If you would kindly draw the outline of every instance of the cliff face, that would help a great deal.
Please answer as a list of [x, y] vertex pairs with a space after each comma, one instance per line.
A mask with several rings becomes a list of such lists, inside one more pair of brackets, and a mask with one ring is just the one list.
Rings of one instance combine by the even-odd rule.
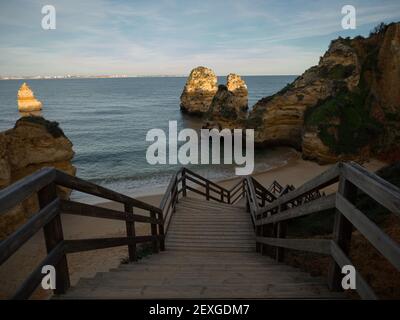
[[201, 116], [206, 116], [208, 121], [222, 121], [217, 126], [229, 124], [242, 114], [246, 114], [248, 107], [248, 91], [245, 81], [238, 75], [232, 73], [228, 75], [226, 85], [217, 86], [217, 78], [215, 74], [211, 69], [203, 67], [197, 67], [191, 71], [181, 95], [181, 110], [186, 113]]
[[[74, 153], [72, 149], [72, 144], [55, 122], [51, 122], [39, 117], [23, 117], [17, 121], [14, 128], [0, 133], [0, 189], [5, 187], [43, 167], [55, 167], [72, 175], [75, 175], [76, 169], [71, 163]], [[38, 210], [37, 196], [31, 197], [15, 208], [1, 217], [0, 222], [0, 238], [4, 237], [12, 231], [27, 218]], [[58, 192], [62, 198], [69, 198], [70, 191], [61, 187]]]
[[[243, 97], [239, 97], [233, 92], [229, 90], [227, 86], [223, 85], [219, 85], [218, 90], [213, 99], [211, 105], [207, 114], [207, 119], [206, 124], [202, 127], [209, 128], [215, 128], [219, 129], [226, 128], [232, 129], [243, 126], [243, 121], [246, 117], [247, 105], [243, 105], [244, 102]], [[247, 102], [247, 95], [246, 100]]]
[[353, 49], [340, 41], [335, 41], [321, 59], [318, 66], [311, 68], [295, 80], [292, 84], [288, 84], [285, 88], [273, 96], [264, 98], [257, 102], [249, 116], [249, 125], [256, 129], [256, 143], [266, 145], [278, 145], [283, 144], [292, 146], [300, 149], [302, 144], [302, 138], [304, 119], [304, 112], [309, 108], [315, 105], [320, 101], [324, 100], [334, 95], [344, 86], [351, 88], [358, 84], [358, 59]]
[[303, 150], [303, 158], [316, 160], [322, 163], [329, 163], [344, 159], [368, 158], [371, 153], [378, 154], [389, 151], [399, 146], [400, 94], [399, 86], [400, 82], [400, 54], [400, 24], [396, 23], [382, 28], [376, 33], [367, 38], [358, 37], [354, 39], [339, 39], [332, 42], [328, 50], [320, 60], [319, 64], [309, 69], [285, 88], [276, 94], [259, 100], [249, 115], [247, 126], [256, 130], [255, 136], [257, 145], [289, 145]]
[[246, 111], [248, 108], [248, 91], [247, 86], [245, 82], [239, 75], [232, 73], [230, 73], [227, 77], [227, 82], [226, 86], [229, 91], [233, 94], [234, 98], [235, 109], [242, 111]]
[[210, 69], [205, 67], [200, 66], [192, 70], [188, 78], [180, 98], [181, 102], [181, 110], [187, 113], [197, 115], [202, 115], [208, 111], [214, 96], [217, 91], [217, 77], [214, 72]]

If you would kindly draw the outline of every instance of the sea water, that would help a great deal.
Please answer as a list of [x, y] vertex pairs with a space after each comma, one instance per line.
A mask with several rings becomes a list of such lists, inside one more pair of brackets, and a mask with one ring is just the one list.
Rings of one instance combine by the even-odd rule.
[[[180, 165], [149, 165], [146, 160], [146, 151], [149, 144], [145, 139], [149, 129], [158, 128], [167, 130], [169, 121], [177, 121], [179, 130], [186, 128], [200, 129], [202, 123], [197, 119], [180, 113], [180, 95], [187, 79], [183, 77], [131, 77], [133, 78], [29, 80], [25, 80], [34, 92], [36, 97], [43, 103], [43, 115], [46, 119], [59, 122], [66, 136], [72, 141], [75, 154], [73, 164], [77, 169], [77, 176], [127, 194], [141, 195], [160, 191], [166, 186], [171, 175]], [[16, 98], [17, 92], [24, 80], [0, 80], [0, 131], [12, 128], [19, 117]], [[249, 92], [249, 103], [250, 109], [260, 98], [273, 94], [294, 80], [295, 76], [244, 76]], [[290, 154], [290, 150], [277, 150], [267, 149], [262, 151], [257, 151], [255, 157], [255, 171], [267, 170], [283, 164]], [[234, 165], [198, 165], [189, 167], [199, 173], [214, 180], [232, 177], [234, 173]], [[225, 83], [225, 77], [219, 77], [219, 83]], [[78, 198], [83, 196], [74, 192], [73, 197]]]

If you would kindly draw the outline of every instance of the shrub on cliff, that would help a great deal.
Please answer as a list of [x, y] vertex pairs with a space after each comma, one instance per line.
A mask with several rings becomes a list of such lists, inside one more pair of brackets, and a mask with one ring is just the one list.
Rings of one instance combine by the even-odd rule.
[[336, 154], [352, 154], [359, 151], [363, 147], [369, 144], [380, 134], [382, 129], [380, 124], [373, 118], [370, 115], [368, 104], [368, 95], [366, 91], [359, 88], [355, 92], [343, 91], [335, 97], [327, 100], [316, 106], [308, 110], [305, 115], [305, 122], [306, 126], [316, 126], [319, 131], [319, 136], [323, 143], [329, 147]]
[[51, 134], [54, 138], [65, 136], [63, 130], [59, 127], [59, 123], [55, 121], [50, 121], [45, 119], [45, 118], [37, 116], [26, 116], [28, 117], [23, 117], [19, 119], [16, 123], [16, 125], [20, 122], [24, 121], [38, 124], [46, 128], [47, 132]]

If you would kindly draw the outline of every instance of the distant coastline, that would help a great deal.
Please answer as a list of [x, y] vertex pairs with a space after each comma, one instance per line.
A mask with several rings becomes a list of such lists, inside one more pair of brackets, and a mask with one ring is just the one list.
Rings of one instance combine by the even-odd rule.
[[[159, 74], [161, 75], [92, 75], [94, 76], [88, 75], [72, 75], [50, 76], [6, 76], [0, 76], [0, 81], [15, 80], [51, 80], [74, 79], [107, 79], [142, 78], [185, 78], [188, 76], [184, 74], [178, 75], [165, 75]], [[280, 76], [292, 76], [296, 77], [299, 75], [285, 74], [268, 75], [258, 74], [248, 74], [246, 75], [241, 75], [244, 77], [250, 77], [248, 76], [254, 77], [275, 76], [279, 77]], [[227, 75], [217, 75], [219, 77], [223, 77]]]

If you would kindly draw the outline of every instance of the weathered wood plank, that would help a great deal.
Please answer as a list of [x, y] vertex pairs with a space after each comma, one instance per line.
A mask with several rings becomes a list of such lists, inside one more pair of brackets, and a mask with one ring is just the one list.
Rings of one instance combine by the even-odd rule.
[[16, 206], [26, 199], [34, 193], [35, 193], [54, 180], [56, 173], [54, 168], [44, 168], [20, 180], [5, 188], [0, 191], [0, 215]]
[[[348, 255], [349, 253], [353, 228], [353, 225], [349, 221], [340, 211], [336, 209], [335, 213], [333, 231], [333, 239], [341, 249], [344, 254]], [[328, 274], [328, 284], [331, 290], [336, 291], [342, 291], [341, 281], [343, 277], [341, 270], [334, 260], [332, 260], [329, 267]], [[338, 189], [338, 193], [346, 197], [352, 201], [356, 201], [357, 193], [357, 188], [344, 177], [343, 172], [340, 176], [340, 179]]]
[[[64, 241], [63, 231], [60, 214], [56, 214], [43, 228], [43, 229], [47, 253], [50, 254], [54, 248]], [[60, 258], [58, 263], [54, 266], [56, 270], [56, 281], [57, 285], [54, 291], [56, 293], [65, 293], [70, 286], [70, 282], [68, 266], [67, 260], [65, 254]], [[57, 199], [56, 186], [54, 182], [47, 185], [40, 190], [38, 192], [39, 207], [44, 208], [55, 200]]]
[[368, 171], [366, 169], [355, 163], [351, 163], [349, 164], [345, 164], [343, 169], [345, 177], [351, 181], [355, 185], [360, 189], [371, 197], [376, 201], [388, 209], [392, 212], [400, 216], [400, 189], [387, 181], [381, 178], [375, 174]]
[[112, 190], [99, 186], [95, 184], [76, 177], [71, 176], [65, 173], [60, 171], [56, 171], [56, 175], [55, 182], [59, 185], [79, 191], [96, 196], [118, 202], [131, 204], [135, 207], [143, 209], [149, 211], [153, 211], [157, 212], [161, 211], [161, 209], [136, 199], [127, 196], [116, 192]]
[[373, 222], [352, 204], [339, 194], [337, 194], [337, 207], [365, 238], [387, 259], [400, 271], [400, 245], [392, 239], [385, 233]]
[[229, 193], [229, 191], [225, 188], [209, 180], [194, 172], [186, 168], [184, 168], [185, 173], [189, 174], [201, 180], [206, 182], [208, 181], [210, 185], [214, 186], [215, 187], [220, 190], [225, 191], [223, 192]]
[[318, 253], [323, 254], [330, 255], [331, 251], [331, 240], [319, 239], [287, 239], [279, 238], [261, 237], [257, 237], [255, 241], [268, 245], [278, 247], [303, 251]]
[[86, 204], [69, 200], [61, 200], [60, 203], [61, 212], [65, 214], [78, 215], [99, 218], [106, 219], [126, 221], [132, 222], [153, 223], [161, 224], [163, 222], [157, 219], [153, 219], [153, 218], [135, 214], [131, 214], [127, 215], [126, 212], [105, 208], [93, 205]]
[[263, 218], [256, 221], [256, 225], [260, 225], [274, 223], [291, 219], [307, 215], [334, 208], [336, 199], [336, 194], [331, 194], [331, 195], [315, 200], [294, 208], [289, 209], [278, 214], [273, 215], [269, 217]]
[[134, 243], [128, 244], [128, 255], [129, 261], [134, 262], [132, 261], [137, 261], [136, 248], [136, 235], [135, 224], [133, 217], [133, 209], [132, 205], [128, 204], [124, 204], [125, 217], [126, 221], [126, 234], [128, 239], [133, 240], [133, 242]]
[[183, 172], [183, 169], [181, 168], [172, 176], [167, 188], [162, 199], [160, 203], [160, 207], [163, 211], [167, 201], [171, 194], [174, 187], [177, 182], [177, 176]]
[[23, 245], [27, 241], [58, 214], [59, 214], [59, 199], [54, 199], [54, 200], [34, 215], [23, 225], [11, 235], [4, 240], [0, 242], [0, 265], [3, 263]]
[[137, 243], [152, 242], [155, 238], [152, 236], [137, 236], [134, 240], [133, 238], [121, 237], [103, 238], [93, 239], [89, 239], [69, 240], [65, 240], [65, 249], [66, 253], [72, 253], [86, 251], [101, 249], [134, 244]]
[[316, 177], [307, 182], [298, 188], [282, 196], [270, 204], [263, 208], [259, 209], [257, 213], [261, 213], [269, 211], [275, 208], [280, 205], [287, 203], [296, 199], [310, 192], [321, 189], [338, 181], [342, 165], [343, 164], [339, 163]]

